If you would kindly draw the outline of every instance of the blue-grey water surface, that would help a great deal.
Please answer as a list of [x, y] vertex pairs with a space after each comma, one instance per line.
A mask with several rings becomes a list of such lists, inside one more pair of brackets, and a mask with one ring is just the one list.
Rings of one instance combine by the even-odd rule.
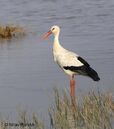
[[91, 89], [95, 90], [99, 88], [103, 91], [108, 92], [114, 93], [114, 0], [49, 0], [0, 0], [0, 24], [14, 24], [24, 26], [31, 33], [27, 36], [21, 40], [13, 40], [9, 42], [4, 42], [6, 41], [0, 43], [0, 113], [13, 116], [19, 108], [23, 108], [33, 112], [37, 112], [42, 114], [48, 110], [49, 105], [52, 101], [52, 89], [56, 86], [61, 89], [67, 87], [65, 88], [69, 88], [69, 80], [68, 76], [64, 74], [54, 62], [52, 54], [53, 36], [51, 36], [48, 40], [44, 41], [40, 41], [39, 38], [44, 32], [47, 32], [52, 25], [59, 25], [61, 28], [60, 42], [64, 47], [77, 53], [87, 60], [91, 65], [99, 74], [101, 81], [97, 83], [90, 79], [90, 78], [78, 76], [76, 77], [77, 89], [77, 96], [84, 92], [85, 93], [91, 90]]

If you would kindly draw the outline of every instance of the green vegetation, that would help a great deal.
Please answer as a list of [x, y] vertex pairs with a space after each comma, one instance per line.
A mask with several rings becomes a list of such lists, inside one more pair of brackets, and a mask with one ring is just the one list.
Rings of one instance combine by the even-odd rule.
[[[56, 88], [54, 91], [55, 98], [54, 105], [50, 107], [49, 111], [50, 125], [50, 129], [113, 129], [114, 115], [114, 104], [112, 95], [108, 93], [102, 93], [98, 92], [98, 93], [93, 92], [93, 91], [88, 93], [87, 95], [79, 97], [80, 98], [75, 98], [75, 100], [70, 97], [68, 93], [64, 91], [62, 96]], [[20, 128], [39, 129], [47, 129], [47, 126], [44, 126], [45, 124], [39, 120], [35, 113], [34, 115], [33, 113], [31, 120], [28, 116], [27, 118], [27, 114], [25, 111], [19, 113], [19, 123], [34, 123], [34, 126], [24, 127], [20, 127]], [[7, 126], [3, 126], [3, 120], [1, 120], [2, 122], [1, 121], [2, 124], [1, 129], [8, 129], [12, 127]], [[11, 128], [15, 128], [15, 126]]]
[[14, 38], [21, 37], [25, 36], [26, 33], [23, 27], [10, 25], [4, 26], [0, 25], [0, 39], [10, 39], [16, 37]]

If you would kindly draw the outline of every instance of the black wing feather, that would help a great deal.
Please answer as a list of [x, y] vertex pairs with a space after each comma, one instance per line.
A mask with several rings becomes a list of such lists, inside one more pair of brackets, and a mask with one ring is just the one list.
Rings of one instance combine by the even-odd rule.
[[89, 66], [90, 67], [88, 67], [84, 65], [79, 67], [73, 66], [64, 66], [63, 68], [66, 70], [68, 70], [79, 73], [81, 75], [89, 76], [90, 77], [95, 81], [99, 81], [100, 79], [96, 71]]
[[80, 57], [77, 57], [79, 61], [85, 65], [85, 66], [89, 67], [90, 66], [87, 61], [85, 61], [82, 57], [78, 56]]

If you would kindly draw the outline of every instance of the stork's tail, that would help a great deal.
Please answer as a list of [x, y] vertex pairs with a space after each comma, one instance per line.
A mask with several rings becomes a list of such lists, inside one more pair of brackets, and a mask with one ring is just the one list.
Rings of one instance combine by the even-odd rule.
[[97, 72], [93, 69], [90, 67], [88, 67], [87, 70], [87, 75], [93, 79], [95, 81], [99, 81], [100, 79]]

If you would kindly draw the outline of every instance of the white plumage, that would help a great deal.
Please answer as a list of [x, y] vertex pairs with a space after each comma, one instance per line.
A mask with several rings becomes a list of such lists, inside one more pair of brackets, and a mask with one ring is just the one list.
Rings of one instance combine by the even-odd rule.
[[78, 67], [79, 66], [83, 66], [83, 64], [77, 59], [78, 55], [65, 49], [60, 45], [59, 46], [59, 50], [56, 46], [58, 45], [56, 44], [60, 44], [56, 41], [55, 40], [53, 47], [53, 51], [54, 61], [63, 69], [65, 73], [71, 76], [77, 73], [69, 70], [65, 70], [63, 67], [67, 66], [65, 67], [70, 66], [74, 66]]

